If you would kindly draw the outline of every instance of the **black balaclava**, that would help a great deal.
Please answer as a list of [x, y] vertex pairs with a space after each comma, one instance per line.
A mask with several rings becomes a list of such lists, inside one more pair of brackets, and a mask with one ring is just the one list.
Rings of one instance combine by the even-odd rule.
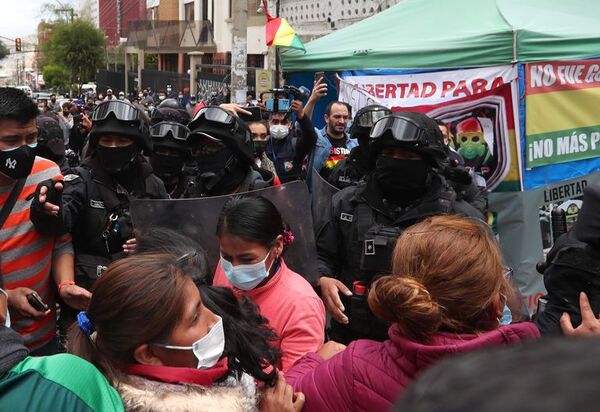
[[200, 155], [195, 157], [198, 168], [198, 174], [202, 187], [202, 192], [208, 195], [219, 195], [232, 193], [242, 183], [248, 172], [248, 168], [246, 164], [240, 161], [238, 157], [227, 147], [209, 155]]
[[96, 149], [96, 156], [97, 156], [101, 166], [111, 175], [120, 175], [130, 170], [139, 152], [138, 146], [134, 143], [130, 145], [121, 147], [107, 147], [99, 145]]
[[185, 158], [182, 156], [162, 155], [164, 154], [153, 153], [149, 159], [151, 165], [154, 173], [160, 178], [171, 178], [177, 176], [182, 172], [185, 161]]
[[393, 202], [403, 206], [407, 205], [415, 201], [426, 192], [431, 171], [431, 167], [425, 160], [419, 159], [396, 159], [380, 154], [377, 158], [375, 168], [375, 177], [385, 198]]

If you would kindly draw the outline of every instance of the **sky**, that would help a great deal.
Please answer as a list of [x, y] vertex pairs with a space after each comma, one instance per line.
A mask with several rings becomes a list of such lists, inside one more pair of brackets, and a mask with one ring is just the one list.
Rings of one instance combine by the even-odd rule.
[[43, 17], [41, 12], [43, 3], [54, 3], [54, 0], [0, 0], [0, 36], [11, 38], [22, 37], [37, 33], [37, 26]]

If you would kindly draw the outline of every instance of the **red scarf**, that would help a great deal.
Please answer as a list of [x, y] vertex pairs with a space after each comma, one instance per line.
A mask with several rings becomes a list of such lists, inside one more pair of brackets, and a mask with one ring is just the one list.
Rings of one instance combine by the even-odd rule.
[[200, 369], [180, 367], [161, 366], [134, 364], [126, 365], [123, 371], [129, 374], [134, 375], [161, 382], [179, 384], [195, 384], [209, 387], [212, 386], [213, 382], [226, 374], [228, 370], [227, 362], [227, 358], [223, 357], [214, 367], [207, 369]]

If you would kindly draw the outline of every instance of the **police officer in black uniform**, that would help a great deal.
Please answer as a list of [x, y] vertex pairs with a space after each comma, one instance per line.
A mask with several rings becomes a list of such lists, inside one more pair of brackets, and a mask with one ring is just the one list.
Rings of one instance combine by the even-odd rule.
[[[151, 148], [147, 124], [143, 120], [142, 113], [132, 104], [114, 99], [99, 104], [92, 114], [93, 125], [89, 137], [90, 154], [81, 167], [73, 168], [64, 178], [64, 188], [61, 195], [49, 189], [47, 205], [37, 196], [31, 209], [32, 220], [38, 231], [42, 229], [36, 223], [38, 214], [50, 214], [54, 205], [58, 215], [52, 231], [56, 233], [71, 233], [75, 252], [76, 284], [89, 289], [111, 261], [123, 257], [134, 236], [129, 210], [130, 200], [144, 198], [168, 198], [162, 181], [152, 173], [151, 167], [142, 155], [142, 151], [149, 153]], [[52, 187], [49, 182], [42, 182], [40, 186]]]
[[189, 175], [185, 170], [185, 163], [191, 160], [191, 153], [187, 141], [190, 132], [188, 128], [180, 123], [169, 121], [164, 121], [154, 125], [150, 129], [150, 133], [153, 145], [153, 153], [148, 157], [153, 170], [154, 174], [162, 180], [171, 199], [177, 199], [181, 197], [186, 189]]
[[340, 189], [356, 185], [363, 180], [366, 175], [373, 167], [368, 154], [369, 136], [374, 123], [381, 118], [392, 113], [387, 107], [379, 105], [369, 105], [359, 110], [353, 120], [350, 132], [350, 137], [357, 140], [359, 145], [352, 149], [349, 155], [338, 162], [331, 172], [328, 180], [330, 184]]
[[65, 173], [71, 168], [79, 165], [79, 157], [74, 151], [65, 148], [64, 134], [57, 119], [49, 115], [41, 115], [36, 120], [38, 131], [38, 144], [35, 151], [37, 155], [53, 161], [60, 167], [61, 173]]
[[321, 295], [332, 318], [329, 338], [344, 343], [361, 338], [381, 340], [386, 339], [387, 326], [372, 315], [366, 301], [369, 287], [375, 276], [390, 270], [392, 252], [396, 241], [403, 229], [428, 216], [440, 214], [458, 214], [483, 219], [483, 215], [467, 203], [458, 199], [452, 187], [440, 173], [439, 169], [445, 167], [448, 155], [439, 129], [435, 121], [420, 113], [400, 112], [382, 118], [376, 122], [371, 132], [370, 156], [376, 168], [368, 174], [365, 181], [341, 191], [333, 197], [331, 206], [318, 232], [317, 243]]
[[197, 168], [196, 175], [189, 181], [184, 197], [193, 198], [223, 195], [250, 191], [272, 186], [274, 178], [272, 173], [257, 167], [254, 160], [254, 147], [249, 128], [237, 115], [219, 106], [208, 106], [199, 110], [189, 125], [190, 133], [188, 140], [192, 155], [196, 162]]

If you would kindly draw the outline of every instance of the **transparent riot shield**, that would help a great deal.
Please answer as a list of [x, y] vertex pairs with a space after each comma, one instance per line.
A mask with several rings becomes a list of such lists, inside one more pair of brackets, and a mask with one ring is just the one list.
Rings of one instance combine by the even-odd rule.
[[312, 174], [312, 188], [313, 190], [311, 198], [312, 217], [314, 223], [315, 233], [319, 230], [326, 212], [330, 207], [332, 198], [340, 190], [323, 179], [317, 171], [313, 168], [311, 172]]
[[225, 204], [232, 196], [262, 196], [271, 201], [278, 208], [284, 220], [290, 227], [295, 237], [294, 243], [287, 247], [284, 257], [288, 266], [314, 284], [318, 280], [317, 265], [317, 257], [312, 219], [308, 189], [305, 183], [300, 181], [296, 181], [287, 184], [240, 194], [205, 198], [165, 200], [140, 199], [131, 201], [130, 210], [135, 230], [143, 232], [144, 228], [157, 227], [165, 227], [179, 232], [195, 240], [207, 251], [210, 269], [213, 273], [219, 259], [219, 243], [216, 233], [218, 217]]

